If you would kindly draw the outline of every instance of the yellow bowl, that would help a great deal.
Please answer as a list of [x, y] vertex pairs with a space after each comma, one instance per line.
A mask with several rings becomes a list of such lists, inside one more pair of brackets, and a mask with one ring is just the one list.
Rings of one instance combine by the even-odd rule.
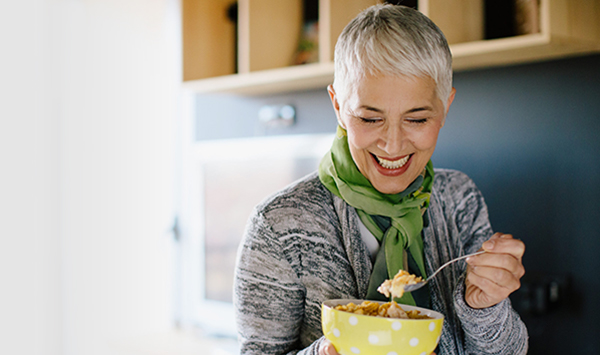
[[[398, 319], [359, 315], [333, 309], [338, 305], [344, 305], [350, 303], [360, 304], [364, 300], [344, 299], [326, 300], [322, 305], [322, 326], [324, 335], [335, 347], [340, 355], [353, 355], [357, 354], [370, 355], [428, 355], [434, 351], [439, 341], [444, 318], [442, 314], [428, 309], [405, 305], [399, 305], [406, 311], [415, 309], [433, 319]], [[381, 304], [386, 302], [377, 302]]]

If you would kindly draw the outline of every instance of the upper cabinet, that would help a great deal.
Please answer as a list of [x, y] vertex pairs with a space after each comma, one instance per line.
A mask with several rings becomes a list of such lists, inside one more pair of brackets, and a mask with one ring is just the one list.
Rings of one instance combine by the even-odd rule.
[[[346, 24], [362, 10], [381, 1], [371, 0], [182, 0], [183, 60], [183, 84], [185, 88], [199, 93], [226, 92], [247, 95], [266, 94], [323, 87], [333, 82], [333, 53], [336, 40]], [[600, 51], [600, 0], [418, 0], [418, 9], [433, 20], [446, 35], [453, 55], [454, 70], [461, 70], [535, 61]], [[408, 5], [412, 1], [401, 1]]]

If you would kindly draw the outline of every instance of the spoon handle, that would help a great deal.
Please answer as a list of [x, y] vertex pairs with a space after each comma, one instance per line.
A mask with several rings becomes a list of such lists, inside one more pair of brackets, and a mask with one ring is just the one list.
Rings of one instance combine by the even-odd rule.
[[440, 271], [449, 265], [457, 261], [468, 258], [469, 257], [479, 255], [484, 253], [487, 251], [481, 251], [474, 253], [465, 255], [451, 260], [447, 262], [440, 267], [431, 275], [427, 278], [427, 280], [431, 279], [437, 275]]

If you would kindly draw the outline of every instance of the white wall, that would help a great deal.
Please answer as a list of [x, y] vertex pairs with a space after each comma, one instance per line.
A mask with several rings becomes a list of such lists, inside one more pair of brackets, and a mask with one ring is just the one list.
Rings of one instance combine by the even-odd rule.
[[2, 55], [0, 61], [0, 164], [2, 171], [0, 179], [0, 239], [0, 354], [59, 354], [74, 355], [122, 353], [118, 345], [129, 339], [167, 331], [172, 325], [171, 241], [170, 228], [174, 212], [175, 147], [179, 72], [177, 0], [27, 0], [1, 3], [0, 8], [0, 39]]
[[58, 120], [53, 92], [49, 91], [51, 78], [48, 73], [49, 63], [38, 58], [49, 58], [51, 48], [46, 45], [50, 37], [47, 12], [44, 1], [2, 2], [0, 8], [0, 231], [0, 354], [58, 354], [61, 347], [60, 324], [61, 320], [60, 297], [60, 252], [58, 216], [59, 186], [58, 163], [59, 159]]

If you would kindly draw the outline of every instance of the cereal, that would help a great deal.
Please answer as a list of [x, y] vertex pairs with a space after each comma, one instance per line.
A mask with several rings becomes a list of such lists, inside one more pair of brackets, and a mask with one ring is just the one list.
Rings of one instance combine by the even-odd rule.
[[386, 280], [378, 287], [377, 291], [383, 294], [387, 297], [390, 297], [390, 293], [394, 298], [400, 298], [404, 293], [404, 286], [411, 284], [415, 284], [422, 281], [422, 277], [418, 277], [403, 270], [399, 270], [392, 280]]
[[388, 318], [411, 319], [432, 319], [429, 316], [422, 314], [417, 310], [413, 310], [405, 311], [394, 301], [383, 304], [380, 304], [376, 302], [364, 301], [361, 304], [357, 305], [353, 303], [335, 306], [334, 309], [356, 314]]

